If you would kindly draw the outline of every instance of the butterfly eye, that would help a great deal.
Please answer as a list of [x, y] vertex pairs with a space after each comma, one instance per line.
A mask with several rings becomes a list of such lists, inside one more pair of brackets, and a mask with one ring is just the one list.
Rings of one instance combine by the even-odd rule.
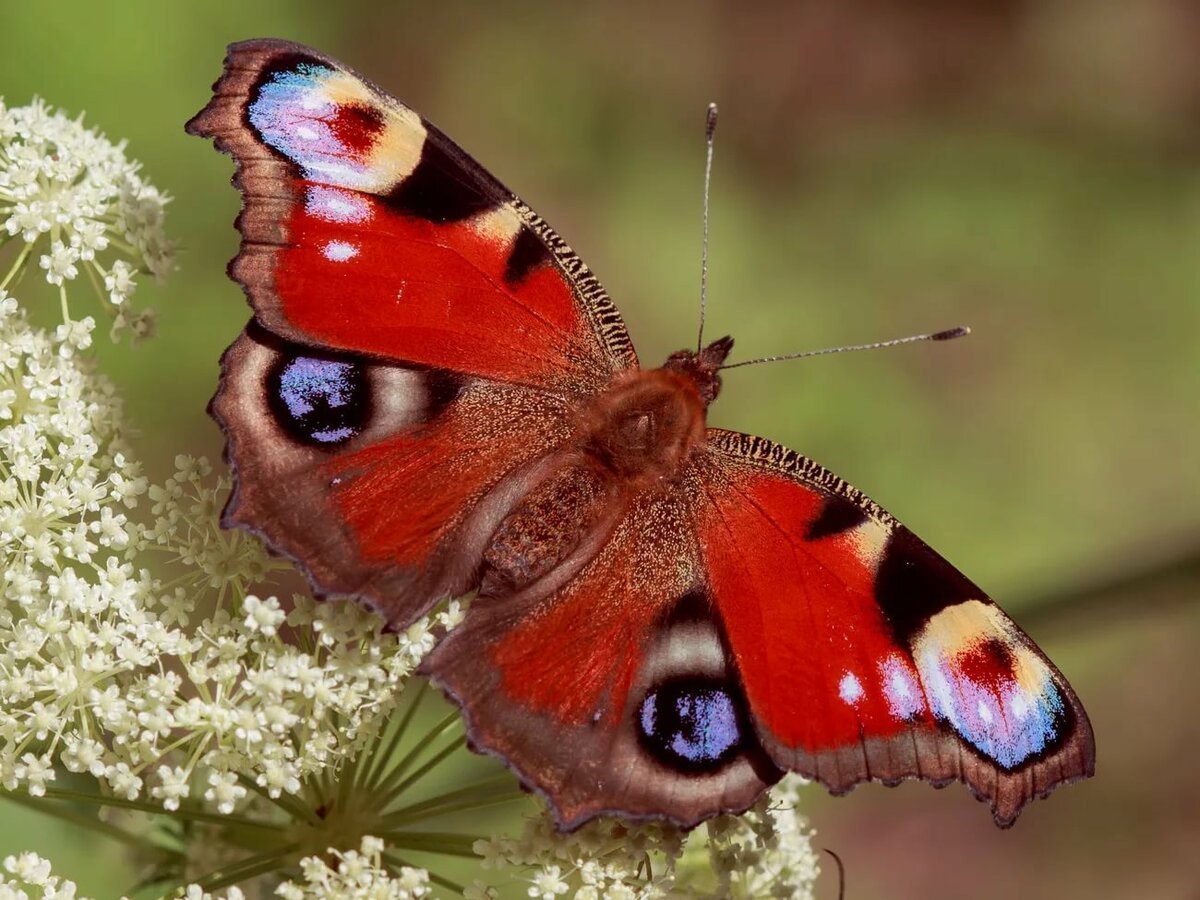
[[703, 769], [717, 768], [736, 755], [742, 744], [741, 716], [736, 700], [720, 681], [672, 681], [649, 692], [639, 708], [638, 726], [641, 739], [651, 752], [663, 762], [678, 768]]
[[350, 361], [298, 355], [282, 358], [268, 382], [270, 402], [280, 423], [288, 432], [301, 441], [324, 446], [334, 446], [344, 443], [359, 433], [366, 423], [369, 412], [369, 388], [363, 366]]

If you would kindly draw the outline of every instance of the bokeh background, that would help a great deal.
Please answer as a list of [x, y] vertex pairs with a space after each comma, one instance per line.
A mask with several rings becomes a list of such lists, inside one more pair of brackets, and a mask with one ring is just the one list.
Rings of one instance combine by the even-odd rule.
[[[722, 105], [713, 190], [709, 335], [735, 334], [742, 357], [884, 338], [968, 322], [975, 334], [965, 341], [731, 371], [714, 423], [769, 436], [814, 457], [875, 497], [996, 597], [1063, 668], [1090, 711], [1099, 743], [1098, 777], [1031, 806], [1012, 830], [1000, 833], [962, 788], [864, 786], [842, 800], [808, 794], [819, 842], [845, 860], [848, 897], [1200, 897], [1200, 574], [1200, 8], [1187, 0], [1024, 0], [607, 4], [237, 2], [62, 2], [5, 4], [0, 12], [0, 93], [14, 105], [38, 94], [128, 142], [151, 180], [174, 195], [169, 231], [182, 245], [178, 272], [166, 287], [139, 290], [160, 312], [160, 336], [136, 349], [103, 350], [104, 364], [123, 388], [150, 473], [165, 478], [177, 451], [220, 455], [220, 437], [203, 410], [216, 382], [218, 354], [243, 327], [248, 308], [223, 269], [236, 247], [230, 161], [181, 131], [183, 122], [205, 102], [229, 40], [270, 35], [311, 43], [365, 72], [443, 128], [551, 221], [598, 273], [624, 312], [644, 362], [653, 364], [693, 340], [697, 311], [704, 104]], [[28, 846], [54, 855], [57, 869], [98, 897], [116, 896], [129, 881], [120, 850], [11, 805], [0, 805], [0, 856]]]

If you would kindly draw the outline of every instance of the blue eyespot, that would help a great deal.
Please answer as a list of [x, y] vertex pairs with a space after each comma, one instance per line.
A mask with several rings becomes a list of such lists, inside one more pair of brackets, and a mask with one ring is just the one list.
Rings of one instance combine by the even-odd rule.
[[642, 742], [660, 761], [677, 768], [694, 770], [715, 769], [736, 755], [743, 738], [740, 712], [736, 701], [723, 683], [715, 681], [686, 680], [666, 683], [649, 692], [639, 708], [637, 725]]
[[276, 370], [268, 386], [271, 404], [282, 426], [297, 439], [325, 446], [337, 445], [350, 439], [361, 431], [368, 414], [368, 391], [364, 369], [354, 362], [306, 356], [296, 356], [285, 360]]

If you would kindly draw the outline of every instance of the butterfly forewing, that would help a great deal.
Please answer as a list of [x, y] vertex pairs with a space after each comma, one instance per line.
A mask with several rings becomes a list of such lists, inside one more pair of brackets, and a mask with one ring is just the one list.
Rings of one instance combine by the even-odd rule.
[[233, 44], [211, 102], [187, 125], [190, 133], [214, 138], [219, 148], [234, 155], [245, 206], [239, 220], [244, 244], [230, 271], [246, 289], [259, 321], [274, 333], [298, 342], [447, 369], [486, 378], [580, 393], [601, 389], [616, 371], [638, 364], [622, 320], [597, 280], [550, 227], [453, 142], [411, 110], [341, 64], [305, 47], [273, 39]]

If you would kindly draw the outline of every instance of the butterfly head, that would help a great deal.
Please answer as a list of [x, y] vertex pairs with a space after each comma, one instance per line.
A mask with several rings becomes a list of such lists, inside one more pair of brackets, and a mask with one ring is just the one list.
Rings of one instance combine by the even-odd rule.
[[662, 368], [683, 374], [695, 384], [697, 391], [705, 406], [709, 406], [719, 394], [721, 387], [721, 380], [718, 373], [732, 349], [734, 341], [732, 337], [726, 336], [697, 351], [682, 350], [672, 354]]

